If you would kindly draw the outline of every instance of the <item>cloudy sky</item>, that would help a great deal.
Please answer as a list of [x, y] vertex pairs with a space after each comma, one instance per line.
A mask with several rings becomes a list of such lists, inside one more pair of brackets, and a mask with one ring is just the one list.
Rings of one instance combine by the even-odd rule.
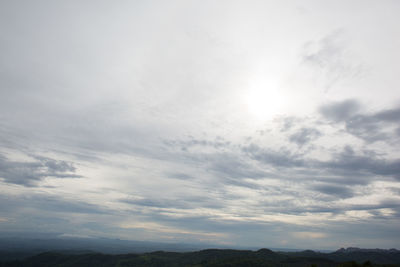
[[0, 235], [11, 233], [50, 233], [63, 236], [103, 237], [153, 241], [298, 248], [336, 248], [350, 246], [391, 248], [400, 246], [400, 18], [400, 2], [395, 0], [371, 1], [102, 1], [18, 1], [0, 1]]

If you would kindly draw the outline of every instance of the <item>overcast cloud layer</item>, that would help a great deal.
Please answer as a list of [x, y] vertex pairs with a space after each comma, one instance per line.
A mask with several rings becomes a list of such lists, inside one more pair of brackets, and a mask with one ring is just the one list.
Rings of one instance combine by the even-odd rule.
[[400, 34], [400, 1], [352, 1], [0, 1], [0, 234], [36, 232], [73, 236], [107, 237], [138, 240], [223, 244], [247, 246], [304, 248], [336, 248], [346, 246], [400, 248]]

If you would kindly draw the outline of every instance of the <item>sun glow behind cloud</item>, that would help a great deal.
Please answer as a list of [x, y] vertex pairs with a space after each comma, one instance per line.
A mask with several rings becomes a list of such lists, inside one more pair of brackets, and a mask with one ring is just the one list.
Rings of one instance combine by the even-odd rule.
[[282, 90], [280, 90], [278, 82], [272, 78], [257, 77], [250, 81], [249, 84], [244, 93], [244, 99], [247, 111], [250, 117], [249, 119], [254, 119], [258, 121], [264, 121], [269, 120], [278, 115], [284, 113], [288, 105], [288, 98], [284, 94]]

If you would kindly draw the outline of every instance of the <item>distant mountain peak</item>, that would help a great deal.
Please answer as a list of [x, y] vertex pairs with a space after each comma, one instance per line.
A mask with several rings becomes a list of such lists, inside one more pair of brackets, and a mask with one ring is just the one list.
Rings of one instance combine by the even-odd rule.
[[257, 253], [262, 254], [274, 254], [276, 253], [271, 250], [266, 248], [261, 248], [263, 249], [259, 249], [257, 252]]
[[372, 252], [387, 253], [399, 253], [400, 251], [396, 249], [392, 248], [393, 249], [379, 249], [377, 248], [373, 249], [369, 249], [354, 247], [349, 247], [347, 248], [342, 248], [338, 249], [335, 253], [348, 253], [359, 252], [368, 253]]

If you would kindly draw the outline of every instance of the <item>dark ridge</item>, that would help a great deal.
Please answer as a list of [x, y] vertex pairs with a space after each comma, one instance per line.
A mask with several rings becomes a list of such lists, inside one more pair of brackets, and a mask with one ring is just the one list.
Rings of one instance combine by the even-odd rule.
[[321, 253], [308, 250], [300, 252], [275, 252], [264, 248], [256, 251], [246, 250], [220, 249], [209, 249], [193, 252], [176, 252], [156, 251], [147, 253], [135, 254], [113, 254], [91, 253], [82, 254], [76, 253], [47, 252], [38, 254], [34, 256], [19, 260], [6, 260], [0, 261], [0, 267], [6, 266], [31, 267], [45, 267], [56, 266], [71, 267], [89, 266], [97, 267], [120, 266], [173, 266], [177, 267], [182, 266], [215, 266], [244, 266], [255, 267], [259, 266], [268, 267], [358, 267], [366, 266], [385, 267], [400, 267], [400, 254], [398, 251], [378, 250], [352, 250], [345, 253], [338, 251], [331, 253]]
[[271, 250], [266, 248], [261, 248], [263, 249], [259, 249], [257, 252], [257, 253], [265, 255], [275, 255], [276, 253]]

